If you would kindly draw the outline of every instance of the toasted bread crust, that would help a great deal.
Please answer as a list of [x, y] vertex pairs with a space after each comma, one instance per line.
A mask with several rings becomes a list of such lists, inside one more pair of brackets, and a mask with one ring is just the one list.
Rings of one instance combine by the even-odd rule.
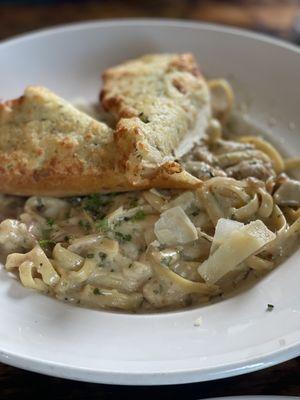
[[88, 178], [97, 176], [99, 191], [109, 186], [108, 182], [118, 186], [122, 179], [117, 173], [115, 179], [115, 162], [116, 152], [111, 150], [114, 145], [113, 131], [106, 125], [91, 118], [46, 89], [39, 87], [29, 87], [21, 98], [0, 105], [0, 166], [1, 192], [24, 195], [37, 194], [66, 195], [90, 192]]
[[196, 178], [191, 177], [185, 172], [176, 173], [164, 166], [157, 168], [152, 176], [135, 182], [126, 175], [127, 161], [119, 157], [118, 149], [115, 143], [115, 134], [108, 126], [92, 119], [46, 89], [38, 87], [29, 87], [25, 92], [24, 96], [0, 105], [0, 192], [24, 196], [35, 195], [63, 196], [82, 195], [97, 192], [123, 191], [150, 188], [154, 186], [167, 187], [173, 179], [176, 187], [188, 188], [192, 185], [197, 186], [199, 182]]
[[[184, 143], [187, 151], [206, 129], [210, 116], [210, 100], [208, 87], [192, 54], [178, 54], [149, 55], [129, 61], [105, 71], [103, 75], [104, 85], [100, 97], [103, 108], [114, 115], [118, 122], [114, 136], [120, 160], [125, 168], [128, 179], [142, 184], [144, 175], [148, 175], [148, 170], [171, 160], [175, 158], [175, 151], [185, 139], [190, 138], [190, 144]], [[169, 185], [176, 185], [173, 180]]]
[[[60, 196], [83, 195], [95, 192], [109, 192], [145, 189], [153, 187], [190, 189], [199, 186], [201, 182], [186, 172], [174, 159], [173, 150], [194, 124], [199, 114], [208, 115], [208, 98], [206, 85], [192, 56], [188, 55], [155, 55], [144, 57], [107, 70], [104, 75], [104, 88], [101, 96], [104, 108], [114, 115], [118, 122], [115, 130], [83, 113], [47, 89], [40, 87], [28, 87], [20, 98], [0, 104], [0, 192], [19, 195], [43, 195]], [[130, 84], [133, 78], [137, 86]], [[157, 90], [162, 91], [163, 95], [158, 95]], [[141, 87], [146, 91], [140, 94]], [[143, 113], [149, 120], [143, 119]]]

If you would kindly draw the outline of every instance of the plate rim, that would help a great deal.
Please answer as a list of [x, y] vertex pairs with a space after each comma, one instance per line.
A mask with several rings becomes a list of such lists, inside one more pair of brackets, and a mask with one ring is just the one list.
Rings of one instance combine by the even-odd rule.
[[[300, 335], [299, 340], [295, 343], [280, 349], [275, 350], [268, 353], [264, 353], [250, 360], [242, 360], [229, 364], [225, 364], [205, 369], [184, 369], [184, 371], [172, 370], [164, 373], [156, 372], [146, 372], [138, 373], [121, 370], [108, 371], [81, 367], [71, 367], [70, 365], [27, 356], [20, 355], [0, 349], [0, 361], [6, 364], [31, 371], [57, 377], [72, 379], [89, 382], [123, 385], [135, 385], [139, 386], [150, 385], [162, 385], [177, 384], [206, 381], [240, 375], [260, 370], [291, 359], [300, 354]], [[62, 24], [17, 35], [0, 41], [0, 51], [5, 47], [33, 39], [64, 32], [77, 31], [102, 27], [125, 26], [152, 26], [188, 28], [218, 32], [224, 32], [237, 36], [241, 36], [289, 50], [300, 55], [300, 47], [281, 39], [274, 38], [264, 34], [258, 33], [242, 28], [230, 27], [220, 24], [201, 22], [190, 20], [159, 18], [125, 18], [121, 19], [93, 20], [76, 23]]]
[[59, 33], [72, 30], [83, 30], [87, 28], [95, 28], [99, 26], [106, 26], [108, 27], [116, 25], [120, 26], [141, 25], [146, 24], [167, 27], [189, 27], [197, 29], [205, 29], [217, 32], [224, 32], [234, 35], [248, 37], [263, 42], [288, 49], [300, 54], [300, 47], [281, 38], [276, 38], [263, 33], [251, 31], [250, 29], [235, 27], [217, 23], [203, 22], [191, 19], [191, 20], [178, 19], [174, 18], [140, 18], [126, 18], [104, 19], [106, 20], [97, 19], [80, 22], [52, 25], [54, 26], [29, 31], [6, 38], [0, 41], [0, 47], [12, 45], [14, 43], [29, 39], [33, 39], [38, 36], [47, 36], [48, 34]]
[[[147, 386], [164, 385], [184, 384], [205, 382], [233, 377], [246, 374], [268, 368], [290, 360], [300, 355], [300, 342], [295, 345], [291, 345], [285, 348], [252, 358], [250, 362], [246, 360], [242, 360], [230, 364], [230, 369], [226, 364], [199, 370], [197, 369], [186, 369], [183, 371], [153, 372], [127, 372], [123, 370], [115, 371], [99, 370], [82, 367], [70, 367], [70, 365], [51, 361], [42, 360], [35, 357], [30, 357], [17, 355], [11, 352], [7, 352], [0, 349], [0, 362], [15, 367], [32, 372], [43, 374], [49, 376], [85, 382], [129, 386]], [[274, 360], [274, 352], [277, 356]], [[298, 354], [295, 354], [296, 349]], [[164, 379], [162, 382], [162, 375]]]

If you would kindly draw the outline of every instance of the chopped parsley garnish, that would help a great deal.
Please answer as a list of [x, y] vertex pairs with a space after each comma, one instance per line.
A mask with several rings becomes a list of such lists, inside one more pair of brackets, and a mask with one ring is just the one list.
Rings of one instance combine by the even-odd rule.
[[140, 210], [132, 217], [132, 221], [139, 221], [145, 219], [145, 215], [146, 216], [144, 212], [145, 211]]
[[115, 232], [115, 236], [122, 241], [131, 241], [132, 237], [130, 234], [124, 234], [120, 232]]
[[86, 256], [86, 258], [94, 258], [94, 254], [92, 253], [88, 253]]
[[108, 227], [108, 222], [107, 218], [102, 218], [104, 219], [97, 220], [95, 224], [96, 228], [97, 229], [103, 231], [104, 231], [108, 230], [109, 226]]
[[172, 261], [172, 256], [166, 256], [161, 259], [161, 264], [165, 265], [166, 266], [170, 266], [170, 265]]
[[94, 288], [93, 293], [95, 295], [104, 295], [103, 291], [102, 293], [101, 290], [98, 289], [100, 288]]
[[43, 239], [38, 241], [40, 246], [44, 249], [49, 247], [50, 245], [54, 245], [57, 243], [49, 239]]
[[102, 218], [103, 214], [102, 207], [106, 206], [111, 203], [112, 199], [112, 197], [116, 194], [112, 193], [110, 194], [93, 194], [84, 198], [83, 201], [83, 207], [85, 210], [90, 212], [94, 217], [98, 218]]
[[54, 223], [54, 219], [52, 218], [47, 218], [46, 221], [49, 226], [52, 227]]
[[266, 311], [269, 312], [273, 311], [274, 307], [274, 305], [272, 304], [267, 304], [267, 306]]
[[145, 123], [149, 123], [149, 119], [142, 111], [139, 115], [140, 120]]

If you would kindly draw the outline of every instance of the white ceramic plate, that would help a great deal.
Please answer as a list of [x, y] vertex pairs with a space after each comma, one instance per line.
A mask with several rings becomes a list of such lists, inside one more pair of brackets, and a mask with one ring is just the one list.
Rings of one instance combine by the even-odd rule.
[[[238, 296], [219, 303], [192, 310], [150, 315], [131, 315], [83, 309], [70, 306], [22, 288], [17, 281], [12, 281], [2, 269], [0, 275], [0, 360], [6, 363], [41, 373], [86, 381], [119, 384], [168, 384], [201, 381], [226, 377], [264, 368], [296, 356], [300, 354], [300, 258], [298, 252], [253, 288]], [[72, 25], [35, 33], [5, 42], [0, 45], [0, 79], [1, 97], [5, 99], [20, 95], [27, 84], [42, 84], [71, 100], [79, 96], [95, 100], [99, 92], [101, 71], [125, 59], [152, 52], [178, 52], [191, 51], [195, 53], [205, 73], [230, 79], [241, 100], [247, 104], [249, 116], [263, 129], [271, 131], [292, 156], [300, 153], [299, 73], [300, 69], [300, 50], [287, 44], [246, 32], [210, 25], [175, 21], [135, 20]], [[193, 322], [201, 316], [203, 321], [201, 327], [195, 327]], [[268, 302], [276, 306], [272, 312], [265, 312]]]

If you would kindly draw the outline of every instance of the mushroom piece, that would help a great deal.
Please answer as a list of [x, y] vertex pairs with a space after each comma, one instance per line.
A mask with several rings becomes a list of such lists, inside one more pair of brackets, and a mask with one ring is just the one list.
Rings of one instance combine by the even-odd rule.
[[300, 181], [290, 179], [281, 184], [281, 185], [276, 191], [274, 194], [274, 199], [277, 205], [284, 206], [299, 207], [300, 205]]

